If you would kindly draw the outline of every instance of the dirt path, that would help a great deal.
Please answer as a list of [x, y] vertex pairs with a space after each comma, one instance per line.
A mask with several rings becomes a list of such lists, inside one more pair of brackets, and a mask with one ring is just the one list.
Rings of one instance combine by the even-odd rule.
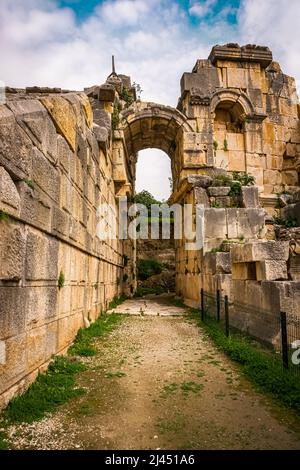
[[[85, 361], [89, 364], [88, 370], [80, 374], [78, 384], [86, 388], [87, 394], [72, 401], [42, 421], [37, 423], [9, 428], [9, 433], [15, 448], [44, 449], [248, 449], [300, 449], [300, 436], [297, 432], [291, 415], [275, 406], [271, 401], [254, 391], [251, 385], [241, 377], [238, 368], [224, 356], [219, 353], [201, 330], [183, 316], [178, 316], [182, 311], [170, 309], [171, 313], [178, 317], [156, 316], [167, 312], [165, 299], [161, 305], [148, 302], [148, 310], [137, 316], [127, 316], [118, 328], [104, 341], [99, 339], [97, 347], [100, 354]], [[137, 303], [124, 303], [121, 308], [129, 313], [138, 313]]]

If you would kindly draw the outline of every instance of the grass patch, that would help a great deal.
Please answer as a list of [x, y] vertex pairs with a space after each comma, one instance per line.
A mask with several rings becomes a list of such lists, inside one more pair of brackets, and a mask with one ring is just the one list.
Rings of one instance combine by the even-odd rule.
[[159, 274], [162, 272], [162, 264], [158, 261], [154, 259], [140, 259], [137, 264], [137, 271], [138, 279], [143, 281], [154, 275]]
[[114, 313], [110, 315], [103, 315], [98, 318], [89, 328], [81, 328], [78, 332], [76, 337], [74, 343], [69, 350], [69, 354], [74, 355], [87, 357], [96, 355], [97, 351], [93, 343], [94, 338], [102, 337], [111, 332], [115, 328], [119, 325], [122, 320], [122, 316]]
[[277, 356], [269, 351], [264, 351], [261, 346], [257, 344], [250, 338], [240, 333], [232, 332], [228, 339], [215, 320], [207, 318], [203, 324], [199, 318], [199, 313], [190, 313], [190, 315], [214, 342], [219, 349], [223, 351], [234, 361], [242, 366], [241, 370], [244, 375], [251, 380], [254, 385], [260, 390], [269, 394], [284, 405], [294, 409], [299, 415], [300, 411], [300, 385], [299, 376], [295, 375], [283, 369], [281, 358]]
[[117, 307], [124, 302], [127, 298], [125, 295], [120, 295], [122, 296], [115, 296], [111, 301], [108, 306], [108, 310], [109, 310], [113, 309]]
[[115, 372], [108, 372], [105, 374], [105, 378], [113, 379], [114, 378], [120, 378], [126, 376], [126, 373], [119, 371]]
[[191, 393], [197, 394], [198, 393], [202, 390], [204, 386], [201, 384], [196, 383], [192, 381], [188, 382], [183, 382], [180, 387], [184, 395], [187, 396]]
[[0, 451], [3, 450], [8, 450], [8, 444], [7, 439], [5, 433], [1, 431], [0, 434]]
[[13, 399], [3, 413], [4, 418], [8, 424], [13, 423], [20, 423], [24, 422], [29, 423], [43, 418], [47, 412], [52, 412], [57, 406], [66, 402], [70, 399], [82, 395], [85, 390], [76, 387], [75, 378], [78, 372], [85, 370], [85, 366], [78, 362], [70, 361], [70, 359], [63, 357], [56, 357], [49, 367], [47, 372], [38, 376], [36, 380], [24, 394]]
[[157, 286], [153, 288], [143, 287], [138, 287], [134, 295], [135, 298], [139, 298], [144, 296], [153, 294], [154, 295], [159, 295], [163, 293], [164, 291], [163, 287], [159, 286]]

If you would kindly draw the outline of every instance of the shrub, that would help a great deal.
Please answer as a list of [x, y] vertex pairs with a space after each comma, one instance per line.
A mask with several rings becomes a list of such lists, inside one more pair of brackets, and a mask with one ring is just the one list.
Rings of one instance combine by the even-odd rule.
[[156, 260], [144, 260], [142, 259], [138, 261], [137, 272], [138, 270], [138, 279], [143, 281], [156, 274], [160, 274], [162, 271], [162, 267], [161, 263]]

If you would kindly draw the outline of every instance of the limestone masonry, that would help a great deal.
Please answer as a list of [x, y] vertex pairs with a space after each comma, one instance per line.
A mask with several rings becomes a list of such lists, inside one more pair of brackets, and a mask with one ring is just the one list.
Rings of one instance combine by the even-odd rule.
[[[97, 208], [105, 202], [117, 208], [119, 198], [126, 195], [131, 199], [134, 194], [137, 153], [144, 148], [160, 148], [170, 156], [174, 186], [170, 203], [203, 203], [205, 220], [204, 249], [196, 251], [185, 251], [185, 240], [176, 240], [176, 289], [188, 305], [198, 306], [200, 287], [214, 294], [217, 288], [237, 304], [251, 306], [253, 313], [242, 314], [244, 309], [232, 307], [231, 316], [235, 325], [272, 344], [278, 341], [277, 332], [271, 328], [258, 328], [255, 320], [259, 310], [274, 315], [283, 310], [300, 318], [300, 193], [299, 182], [300, 160], [300, 112], [294, 79], [285, 75], [267, 47], [229, 45], [213, 47], [208, 60], [197, 60], [191, 73], [184, 73], [181, 82], [181, 96], [176, 110], [164, 105], [139, 101], [129, 77], [112, 73], [104, 84], [78, 92], [32, 87], [24, 90], [7, 88], [7, 103], [0, 106], [0, 406], [4, 406], [16, 394], [25, 389], [48, 364], [54, 354], [66, 352], [81, 326], [87, 326], [106, 310], [111, 299], [123, 293], [132, 297], [136, 288], [136, 246], [133, 240], [100, 241], [96, 236]], [[238, 174], [248, 175], [241, 188], [234, 184]]]

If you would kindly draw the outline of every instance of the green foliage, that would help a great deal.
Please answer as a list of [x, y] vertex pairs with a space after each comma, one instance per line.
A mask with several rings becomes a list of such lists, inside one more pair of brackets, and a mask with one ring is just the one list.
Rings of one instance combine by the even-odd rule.
[[0, 431], [0, 451], [3, 450], [7, 450], [8, 448], [8, 442], [6, 436], [4, 432]]
[[24, 179], [23, 181], [28, 185], [28, 187], [32, 189], [33, 191], [35, 187], [34, 185], [34, 182], [32, 180], [28, 179]]
[[126, 102], [127, 106], [130, 106], [134, 101], [134, 99], [132, 95], [131, 95], [129, 90], [125, 87], [124, 87], [120, 95], [120, 99]]
[[108, 309], [109, 310], [116, 308], [117, 306], [121, 304], [125, 301], [127, 297], [124, 295], [120, 295], [122, 296], [115, 296], [111, 301], [109, 304]]
[[211, 205], [212, 208], [221, 208], [222, 207], [220, 203], [218, 202], [213, 202]]
[[135, 293], [134, 296], [136, 298], [144, 297], [146, 295], [152, 295], [150, 294], [157, 295], [162, 294], [164, 291], [163, 287], [159, 286], [157, 286], [152, 288], [144, 287], [139, 287], [137, 288]]
[[69, 354], [78, 356], [82, 356], [87, 357], [96, 355], [97, 351], [93, 343], [94, 338], [98, 337], [102, 337], [111, 332], [122, 320], [122, 316], [114, 313], [110, 315], [104, 315], [100, 317], [88, 328], [81, 328], [78, 332], [76, 337], [74, 343], [69, 350]]
[[228, 151], [228, 143], [227, 139], [224, 139], [224, 151]]
[[9, 215], [5, 212], [1, 210], [0, 211], [0, 222], [3, 221], [8, 221], [9, 219]]
[[218, 148], [218, 143], [215, 139], [213, 142], [213, 145], [215, 152]]
[[81, 395], [85, 392], [83, 389], [76, 387], [75, 377], [78, 372], [85, 370], [85, 366], [78, 362], [76, 362], [64, 357], [56, 357], [49, 367], [47, 372], [38, 376], [36, 380], [26, 392], [22, 395], [13, 399], [4, 412], [3, 416], [8, 423], [19, 423], [24, 422], [31, 423], [44, 417], [47, 412], [54, 411], [57, 406], [66, 402], [70, 399]]
[[276, 225], [280, 225], [286, 228], [289, 228], [298, 227], [298, 222], [296, 218], [292, 218], [284, 219], [279, 216], [275, 216], [277, 217], [274, 217], [274, 222]]
[[234, 181], [231, 183], [231, 187], [230, 191], [229, 196], [239, 196], [241, 193], [241, 187], [242, 187], [240, 182], [238, 181]]
[[120, 121], [120, 114], [121, 108], [119, 103], [116, 103], [114, 106], [114, 110], [112, 116], [112, 129], [115, 130], [118, 128]]
[[161, 263], [156, 260], [152, 259], [148, 260], [144, 259], [142, 259], [138, 261], [137, 268], [138, 279], [143, 281], [156, 274], [160, 274], [162, 271], [162, 267]]
[[239, 183], [243, 186], [248, 186], [255, 185], [255, 177], [252, 176], [245, 172], [233, 172], [233, 180], [236, 181], [241, 182]]
[[134, 196], [134, 201], [135, 203], [142, 204], [147, 207], [147, 208], [149, 212], [151, 208], [151, 204], [161, 204], [161, 202], [155, 199], [153, 195], [149, 192], [145, 190], [144, 190]]
[[228, 339], [220, 328], [220, 324], [208, 317], [202, 324], [197, 311], [190, 314], [211, 338], [219, 349], [223, 351], [234, 361], [241, 365], [243, 374], [247, 377], [261, 390], [270, 394], [285, 405], [294, 409], [300, 414], [300, 384], [299, 377], [283, 369], [281, 358], [270, 351], [264, 350], [255, 342], [248, 337], [240, 333], [232, 333]]
[[65, 284], [65, 276], [63, 272], [64, 271], [60, 271], [60, 274], [58, 280], [58, 286], [59, 290], [63, 288]]

